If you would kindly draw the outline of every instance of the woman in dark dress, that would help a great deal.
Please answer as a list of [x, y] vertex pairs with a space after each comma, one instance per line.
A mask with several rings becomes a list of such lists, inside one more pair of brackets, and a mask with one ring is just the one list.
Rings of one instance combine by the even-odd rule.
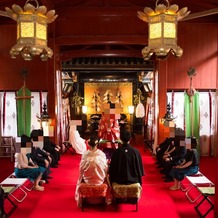
[[199, 158], [197, 150], [196, 151], [197, 142], [195, 138], [188, 138], [186, 141], [186, 143], [187, 153], [186, 153], [184, 161], [179, 165], [173, 167], [171, 170], [169, 175], [174, 178], [174, 184], [171, 188], [170, 186], [170, 190], [176, 190], [180, 189], [180, 183], [184, 178], [186, 175], [190, 175], [195, 174], [198, 172], [199, 168]]

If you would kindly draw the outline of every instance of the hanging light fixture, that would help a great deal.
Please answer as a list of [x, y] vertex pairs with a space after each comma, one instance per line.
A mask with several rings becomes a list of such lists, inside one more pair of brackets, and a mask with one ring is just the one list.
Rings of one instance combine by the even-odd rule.
[[135, 106], [132, 105], [128, 106], [128, 111], [131, 116], [134, 112], [134, 107]]
[[82, 113], [85, 114], [87, 113], [88, 109], [89, 108], [85, 105], [83, 105], [82, 108]]
[[148, 7], [144, 7], [144, 12], [138, 11], [137, 13], [139, 18], [144, 21], [148, 23], [148, 46], [142, 49], [142, 54], [144, 59], [149, 60], [151, 56], [155, 53], [158, 58], [162, 59], [167, 57], [170, 52], [178, 58], [182, 56], [183, 52], [182, 48], [177, 45], [177, 22], [182, 19], [190, 13], [186, 7], [179, 10], [179, 6], [175, 4], [170, 6], [168, 0], [164, 1], [168, 4], [166, 5], [162, 4], [158, 4], [159, 0], [157, 0], [155, 10]]
[[[44, 6], [39, 6], [38, 0], [27, 0], [27, 1], [22, 9], [19, 5], [13, 4], [11, 9], [7, 7], [4, 9], [7, 11], [0, 11], [0, 15], [12, 18], [13, 20], [17, 21], [17, 44], [11, 48], [10, 53], [12, 58], [16, 58], [16, 56], [20, 54], [26, 60], [31, 60], [37, 55], [39, 55], [42, 61], [46, 61], [53, 56], [53, 52], [47, 45], [47, 24], [52, 22], [56, 19], [58, 15], [55, 15], [55, 10], [46, 11], [48, 9]], [[36, 3], [36, 7], [28, 2], [33, 1]]]

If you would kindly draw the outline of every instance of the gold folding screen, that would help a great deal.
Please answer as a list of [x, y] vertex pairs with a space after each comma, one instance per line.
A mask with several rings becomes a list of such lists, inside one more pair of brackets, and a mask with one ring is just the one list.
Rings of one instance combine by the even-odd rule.
[[[110, 97], [111, 103], [113, 103], [117, 104], [115, 107], [119, 109], [120, 113], [128, 114], [128, 106], [133, 104], [132, 103], [132, 83], [130, 82], [86, 82], [88, 83], [84, 83], [84, 103], [88, 108], [87, 114], [94, 114], [96, 113], [101, 114], [104, 110], [105, 101], [105, 97], [106, 93], [110, 93]], [[99, 106], [97, 111], [93, 104], [95, 100]], [[95, 98], [97, 93], [98, 97], [98, 100], [96, 99]]]

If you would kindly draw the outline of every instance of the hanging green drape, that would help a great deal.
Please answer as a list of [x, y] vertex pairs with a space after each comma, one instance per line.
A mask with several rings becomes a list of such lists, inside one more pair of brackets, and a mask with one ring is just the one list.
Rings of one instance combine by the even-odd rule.
[[27, 88], [24, 85], [17, 93], [17, 98], [16, 96], [17, 102], [17, 126], [18, 136], [20, 136], [25, 135], [30, 136], [31, 124], [31, 91]]
[[[185, 99], [184, 105], [185, 109], [184, 108], [185, 116], [185, 127], [186, 137], [195, 137], [198, 141], [199, 142], [199, 135], [200, 130], [199, 126], [200, 122], [200, 116], [199, 97], [199, 93], [197, 92], [195, 92], [193, 96], [189, 96], [186, 92], [184, 97]], [[199, 152], [199, 144], [198, 142], [198, 146], [197, 149]]]

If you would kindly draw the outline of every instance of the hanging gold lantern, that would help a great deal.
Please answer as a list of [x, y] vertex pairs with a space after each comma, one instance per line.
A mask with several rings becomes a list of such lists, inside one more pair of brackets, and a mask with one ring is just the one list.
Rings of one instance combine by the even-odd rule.
[[177, 44], [177, 22], [182, 19], [190, 13], [186, 7], [179, 10], [179, 6], [175, 4], [170, 7], [168, 0], [166, 0], [167, 6], [163, 4], [158, 4], [159, 0], [157, 0], [155, 10], [148, 7], [145, 7], [143, 12], [138, 11], [138, 17], [144, 21], [148, 23], [148, 45], [142, 51], [143, 58], [148, 61], [154, 52], [158, 58], [166, 58], [170, 52], [177, 57], [182, 57], [183, 51]]
[[12, 58], [16, 58], [16, 56], [20, 54], [26, 60], [32, 60], [38, 54], [42, 60], [46, 61], [53, 56], [53, 52], [47, 45], [47, 24], [53, 22], [57, 17], [54, 10], [47, 11], [47, 8], [44, 6], [39, 6], [38, 2], [37, 0], [33, 0], [36, 4], [36, 7], [29, 3], [30, 0], [28, 0], [22, 9], [19, 5], [13, 4], [11, 9], [7, 7], [4, 9], [7, 11], [0, 11], [0, 15], [9, 17], [16, 21], [17, 21], [17, 44], [11, 48], [10, 53]]

